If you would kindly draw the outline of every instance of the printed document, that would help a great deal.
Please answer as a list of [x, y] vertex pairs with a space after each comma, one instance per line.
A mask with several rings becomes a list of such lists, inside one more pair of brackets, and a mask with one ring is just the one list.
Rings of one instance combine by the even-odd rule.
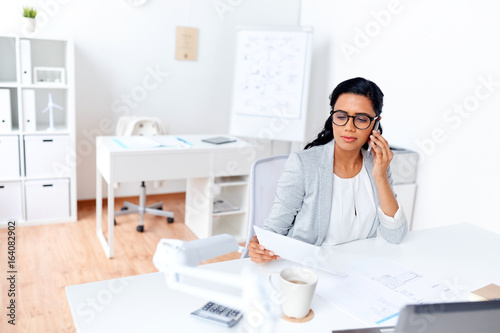
[[285, 236], [254, 226], [254, 229], [260, 243], [267, 249], [284, 259], [304, 265], [323, 270], [338, 276], [344, 276], [347, 275], [343, 272], [335, 270], [329, 265], [327, 259], [333, 249], [330, 247], [319, 247]]
[[392, 326], [396, 324], [399, 312], [405, 305], [410, 304], [429, 302], [443, 302], [450, 301], [463, 290], [454, 290], [438, 279], [422, 275], [414, 270], [389, 259], [383, 258], [371, 258], [357, 263], [344, 270], [350, 274], [339, 282], [339, 278], [332, 279], [331, 283], [323, 283], [321, 289], [316, 292], [329, 302], [369, 325]]

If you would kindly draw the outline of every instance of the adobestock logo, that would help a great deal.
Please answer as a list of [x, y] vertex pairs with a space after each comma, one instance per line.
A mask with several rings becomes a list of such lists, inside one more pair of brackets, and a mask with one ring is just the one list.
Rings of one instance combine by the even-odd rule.
[[354, 28], [355, 34], [352, 43], [343, 42], [339, 45], [343, 54], [349, 64], [352, 60], [352, 57], [360, 54], [362, 50], [370, 45], [373, 40], [380, 35], [383, 29], [391, 23], [394, 15], [399, 15], [402, 11], [402, 7], [399, 0], [392, 0], [387, 4], [387, 9], [382, 9], [377, 11], [373, 11], [369, 14], [373, 19], [366, 23], [363, 28], [356, 27]]
[[482, 76], [478, 77], [479, 84], [476, 85], [473, 92], [466, 96], [461, 103], [454, 103], [452, 107], [447, 109], [444, 113], [443, 119], [445, 123], [451, 124], [451, 130], [440, 127], [434, 128], [430, 138], [426, 138], [415, 142], [422, 157], [420, 164], [424, 161], [426, 157], [432, 155], [436, 150], [438, 144], [441, 144], [448, 140], [448, 134], [452, 130], [455, 131], [463, 125], [465, 119], [467, 118], [479, 109], [481, 103], [492, 96], [500, 86], [500, 81], [495, 81], [493, 75], [490, 75], [486, 78]]
[[123, 94], [117, 99], [113, 102], [111, 107], [113, 112], [118, 113], [122, 113], [126, 115], [130, 113], [131, 109], [137, 108], [140, 102], [144, 101], [148, 97], [148, 93], [158, 88], [160, 84], [164, 82], [164, 79], [168, 77], [169, 73], [160, 70], [158, 64], [154, 70], [152, 67], [146, 67], [147, 74], [143, 78], [140, 84], [137, 85], [132, 88], [129, 94]]
[[232, 12], [234, 9], [242, 4], [243, 0], [217, 0], [213, 2], [213, 6], [215, 11], [221, 20], [224, 20], [224, 16], [226, 12]]

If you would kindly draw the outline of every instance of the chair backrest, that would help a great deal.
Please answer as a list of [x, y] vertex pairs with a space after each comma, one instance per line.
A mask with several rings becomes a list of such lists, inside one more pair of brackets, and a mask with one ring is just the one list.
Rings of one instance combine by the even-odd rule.
[[283, 170], [285, 162], [288, 158], [288, 155], [279, 155], [265, 158], [255, 161], [251, 167], [250, 184], [250, 209], [249, 224], [247, 238], [247, 243], [244, 251], [242, 254], [242, 258], [247, 257], [248, 253], [247, 247], [250, 240], [255, 234], [253, 227], [255, 225], [261, 227], [270, 213], [274, 201], [277, 184]]
[[116, 129], [116, 136], [124, 136], [141, 135], [150, 136], [168, 134], [166, 129], [158, 118], [152, 117], [123, 116], [119, 118]]

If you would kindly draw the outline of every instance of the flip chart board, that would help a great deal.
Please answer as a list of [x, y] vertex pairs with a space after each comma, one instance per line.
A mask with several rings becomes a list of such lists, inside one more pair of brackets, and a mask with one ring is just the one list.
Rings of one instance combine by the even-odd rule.
[[230, 133], [239, 136], [263, 138], [274, 140], [295, 141], [301, 142], [305, 141], [305, 136], [311, 53], [312, 28], [307, 27], [285, 28], [246, 28], [237, 28], [236, 47], [236, 53], [232, 99]]

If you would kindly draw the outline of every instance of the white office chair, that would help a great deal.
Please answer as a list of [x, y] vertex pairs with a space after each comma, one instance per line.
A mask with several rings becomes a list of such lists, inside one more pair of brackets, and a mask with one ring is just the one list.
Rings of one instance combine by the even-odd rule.
[[253, 227], [255, 225], [261, 227], [266, 219], [269, 215], [274, 201], [277, 184], [283, 170], [285, 162], [288, 158], [288, 155], [280, 155], [265, 158], [255, 161], [251, 167], [250, 184], [250, 213], [248, 231], [246, 245], [241, 257], [242, 258], [248, 257], [248, 244], [255, 234]]
[[[119, 118], [116, 130], [116, 135], [120, 136], [143, 135], [152, 136], [166, 134], [167, 130], [162, 124], [158, 118], [146, 117], [138, 117], [124, 116]], [[139, 205], [134, 204], [126, 201], [121, 210], [114, 213], [114, 217], [125, 215], [139, 213], [141, 218], [139, 227], [137, 225], [137, 231], [142, 232], [144, 231], [144, 214], [148, 213], [149, 214], [166, 217], [168, 223], [174, 223], [174, 216], [173, 212], [165, 211], [162, 210], [163, 202], [159, 202], [151, 205], [146, 206], [146, 186], [143, 180], [140, 187]]]

